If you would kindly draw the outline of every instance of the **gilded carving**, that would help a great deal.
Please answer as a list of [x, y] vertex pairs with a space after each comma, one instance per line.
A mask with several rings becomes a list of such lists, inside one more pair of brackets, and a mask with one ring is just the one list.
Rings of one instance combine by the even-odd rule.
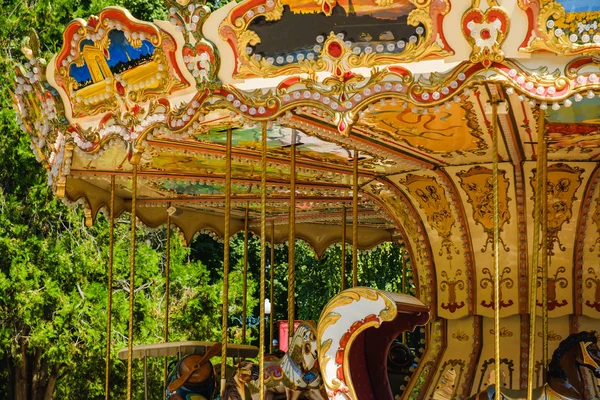
[[[569, 223], [572, 216], [572, 209], [573, 203], [576, 199], [575, 194], [582, 182], [581, 176], [584, 171], [578, 167], [572, 167], [563, 163], [559, 163], [548, 166], [547, 173], [547, 210], [548, 220], [547, 227], [548, 251], [550, 255], [554, 255], [554, 245], [556, 244], [561, 251], [567, 250], [560, 241], [559, 234], [564, 224]], [[534, 195], [531, 199], [535, 200], [536, 180], [536, 170], [534, 169], [533, 174], [530, 180]]]
[[409, 174], [401, 183], [407, 187], [409, 192], [416, 201], [427, 216], [427, 220], [432, 228], [437, 231], [442, 239], [442, 248], [438, 255], [446, 254], [447, 259], [452, 260], [452, 249], [459, 255], [459, 251], [450, 238], [452, 234], [452, 228], [456, 222], [443, 188], [433, 177]]
[[502, 62], [504, 59], [504, 54], [501, 48], [508, 32], [510, 18], [503, 8], [498, 6], [495, 1], [488, 1], [489, 7], [484, 13], [479, 7], [479, 0], [476, 0], [468, 11], [462, 16], [462, 29], [464, 34], [472, 48], [472, 52], [469, 59], [473, 63], [481, 62], [484, 67], [488, 68], [495, 62]]
[[[493, 246], [494, 228], [493, 176], [492, 171], [485, 167], [476, 166], [467, 171], [462, 171], [456, 174], [460, 179], [460, 184], [462, 188], [466, 193], [468, 197], [468, 203], [473, 207], [473, 219], [482, 226], [487, 235], [487, 239], [481, 251], [486, 252], [489, 243]], [[503, 247], [505, 251], [509, 250], [502, 237], [502, 233], [504, 225], [510, 222], [510, 213], [508, 204], [511, 199], [508, 197], [509, 181], [506, 177], [506, 170], [499, 170], [498, 193], [500, 243]]]

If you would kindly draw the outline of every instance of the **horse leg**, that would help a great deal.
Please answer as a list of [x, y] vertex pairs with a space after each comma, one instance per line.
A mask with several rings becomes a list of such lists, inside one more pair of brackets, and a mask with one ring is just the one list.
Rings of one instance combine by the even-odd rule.
[[288, 388], [286, 388], [286, 399], [289, 400], [297, 400], [300, 398], [301, 392], [299, 391]]
[[275, 396], [275, 394], [274, 392], [269, 390], [265, 390], [265, 400], [273, 400]]

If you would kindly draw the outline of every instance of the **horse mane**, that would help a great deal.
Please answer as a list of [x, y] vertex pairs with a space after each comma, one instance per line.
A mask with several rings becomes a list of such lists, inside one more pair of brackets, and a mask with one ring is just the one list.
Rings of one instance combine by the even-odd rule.
[[316, 337], [316, 329], [315, 325], [308, 321], [303, 321], [298, 327], [294, 333], [291, 343], [291, 347], [288, 351], [288, 356], [295, 362], [302, 358], [302, 347], [303, 341], [302, 337], [306, 331], [311, 331]]
[[598, 339], [595, 332], [589, 332], [585, 331], [583, 332], [577, 333], [569, 335], [566, 339], [562, 341], [557, 349], [553, 354], [551, 361], [548, 368], [548, 378], [553, 377], [559, 379], [567, 379], [567, 377], [560, 365], [560, 360], [565, 353], [571, 349], [571, 347], [581, 342], [588, 342], [597, 343]]

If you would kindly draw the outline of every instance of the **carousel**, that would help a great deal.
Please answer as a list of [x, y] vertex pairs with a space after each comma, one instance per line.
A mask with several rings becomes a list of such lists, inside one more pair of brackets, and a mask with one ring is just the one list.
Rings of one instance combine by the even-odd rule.
[[[48, 181], [59, 198], [83, 204], [90, 225], [102, 208], [110, 209], [110, 221], [125, 211], [132, 214], [132, 236], [138, 223], [178, 230], [188, 243], [196, 233], [209, 231], [224, 241], [223, 342], [168, 343], [168, 323], [163, 345], [134, 346], [132, 327], [134, 292], [130, 296], [129, 347], [120, 354], [128, 362], [128, 399], [131, 395], [132, 368], [135, 358], [181, 356], [178, 369], [165, 378], [165, 394], [171, 399], [271, 399], [277, 396], [317, 399], [600, 399], [600, 351], [597, 347], [600, 304], [600, 3], [571, 0], [251, 0], [231, 2], [213, 11], [205, 4], [191, 0], [165, 0], [169, 21], [140, 22], [120, 7], [109, 7], [86, 21], [78, 18], [65, 27], [61, 51], [49, 60], [40, 59], [39, 42], [34, 34], [23, 43], [28, 62], [17, 67], [14, 100], [22, 129], [30, 136], [34, 153], [48, 171]], [[265, 347], [232, 345], [227, 341], [229, 238], [240, 231], [260, 235], [260, 344], [266, 341], [265, 315], [267, 247], [289, 242], [288, 299], [289, 352], [279, 358], [266, 355]], [[294, 329], [295, 240], [304, 239], [319, 256], [335, 242], [352, 254], [352, 265], [340, 265], [340, 276], [352, 275], [352, 287], [344, 288], [326, 305], [316, 326], [306, 321]], [[357, 286], [357, 253], [391, 241], [403, 246], [404, 265], [412, 270], [416, 290], [413, 296]], [[421, 332], [424, 341], [399, 385], [390, 375], [390, 365], [400, 358], [397, 339], [406, 331]], [[203, 369], [213, 387], [208, 395], [194, 394], [192, 378]], [[226, 376], [227, 356], [237, 358], [235, 376]], [[216, 373], [208, 361], [212, 355], [221, 355], [221, 369]], [[135, 281], [135, 244], [132, 240], [130, 282]]]

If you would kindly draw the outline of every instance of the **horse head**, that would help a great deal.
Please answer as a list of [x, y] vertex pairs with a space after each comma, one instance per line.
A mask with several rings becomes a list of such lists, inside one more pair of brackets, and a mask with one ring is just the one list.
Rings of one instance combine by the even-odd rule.
[[559, 344], [558, 348], [554, 353], [548, 368], [548, 382], [552, 389], [561, 394], [571, 396], [575, 395], [580, 396], [585, 392], [585, 382], [581, 373], [580, 368], [590, 369], [596, 378], [600, 378], [600, 352], [597, 344], [598, 340], [596, 332], [587, 332], [583, 331], [569, 336]]
[[591, 370], [596, 378], [600, 378], [600, 349], [598, 346], [598, 338], [596, 332], [590, 332], [588, 338], [581, 341], [578, 343], [580, 344], [581, 356], [575, 357], [578, 364], [587, 368]]
[[239, 362], [236, 366], [236, 374], [240, 382], [245, 383], [252, 381], [257, 380], [259, 376], [259, 366], [253, 362], [244, 360]]
[[300, 324], [296, 330], [292, 339], [290, 355], [293, 361], [301, 366], [304, 372], [309, 371], [315, 367], [317, 362], [317, 352], [316, 329], [312, 324], [305, 322]]

